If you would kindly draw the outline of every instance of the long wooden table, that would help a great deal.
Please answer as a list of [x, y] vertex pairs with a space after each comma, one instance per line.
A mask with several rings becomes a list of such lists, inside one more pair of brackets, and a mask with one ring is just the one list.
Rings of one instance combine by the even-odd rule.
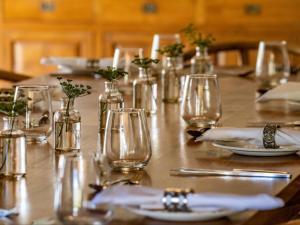
[[[292, 216], [299, 211], [300, 183], [298, 176], [300, 172], [300, 157], [296, 155], [281, 157], [249, 157], [236, 155], [224, 150], [214, 147], [209, 143], [194, 143], [185, 132], [186, 124], [180, 116], [180, 104], [166, 104], [159, 102], [157, 115], [151, 116], [149, 120], [153, 155], [147, 167], [145, 176], [142, 180], [142, 184], [160, 188], [172, 187], [191, 188], [198, 192], [214, 192], [240, 194], [249, 194], [266, 193], [282, 197], [287, 202], [287, 207], [281, 209], [264, 212], [249, 211], [233, 217], [198, 224], [218, 224], [223, 225], [232, 224], [276, 224]], [[54, 197], [56, 173], [58, 155], [53, 149], [53, 140], [50, 136], [48, 144], [28, 144], [28, 170], [26, 178], [16, 181], [1, 179], [0, 184], [1, 197], [0, 206], [8, 208], [16, 206], [20, 209], [20, 214], [12, 220], [21, 224], [29, 224], [34, 220], [46, 217], [54, 217]], [[221, 121], [223, 126], [244, 126], [251, 121], [264, 121], [271, 120], [290, 121], [300, 119], [300, 106], [277, 101], [262, 104], [255, 103], [255, 84], [252, 79], [235, 77], [221, 77], [220, 82], [222, 94], [222, 109], [223, 113]], [[93, 92], [90, 96], [78, 99], [75, 104], [82, 116], [82, 152], [86, 155], [92, 155], [97, 150], [97, 131], [98, 123], [97, 112], [98, 95], [104, 91], [103, 80], [85, 76], [70, 76], [69, 78], [81, 83], [91, 85]], [[231, 169], [235, 168], [280, 170], [290, 172], [293, 176], [292, 180], [279, 179], [207, 177], [177, 177], [169, 175], [169, 170], [177, 167], [189, 167], [219, 169]], [[113, 224], [170, 224], [128, 214], [115, 217]], [[37, 84], [58, 85], [56, 78], [48, 75], [25, 81], [21, 84]], [[131, 96], [126, 96], [126, 106], [131, 108]], [[58, 104], [54, 104], [56, 109]]]

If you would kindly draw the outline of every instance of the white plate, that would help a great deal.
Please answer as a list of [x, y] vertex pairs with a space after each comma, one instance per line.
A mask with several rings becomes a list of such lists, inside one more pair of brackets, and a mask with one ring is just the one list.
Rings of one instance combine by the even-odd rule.
[[224, 217], [229, 216], [237, 212], [230, 210], [225, 210], [227, 209], [215, 211], [192, 212], [171, 212], [163, 210], [148, 210], [136, 208], [129, 208], [127, 209], [134, 213], [139, 215], [148, 217], [159, 220], [168, 221], [205, 221], [217, 219]]
[[281, 156], [294, 154], [300, 151], [300, 146], [295, 145], [285, 146], [281, 146], [280, 148], [276, 149], [268, 149], [254, 145], [244, 141], [217, 141], [212, 144], [216, 147], [222, 148], [233, 152], [234, 153], [242, 155], [251, 156]]

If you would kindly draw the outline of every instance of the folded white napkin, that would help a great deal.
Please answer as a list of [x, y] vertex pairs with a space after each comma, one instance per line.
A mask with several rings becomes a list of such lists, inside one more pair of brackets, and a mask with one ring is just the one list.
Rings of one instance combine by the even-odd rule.
[[[215, 128], [211, 129], [206, 132], [201, 136], [196, 139], [196, 141], [208, 141], [229, 140], [246, 140], [250, 143], [254, 144], [258, 146], [263, 146], [263, 128], [237, 128], [223, 127]], [[300, 145], [300, 131], [292, 129], [286, 128], [281, 128], [276, 130], [275, 140], [277, 145]]]
[[11, 209], [0, 209], [0, 218], [3, 218], [11, 215], [15, 215], [19, 213], [18, 212], [17, 208], [13, 208]]
[[[41, 64], [48, 65], [57, 65], [65, 67], [68, 67], [75, 70], [86, 69], [88, 64], [88, 60], [90, 60], [91, 59], [80, 57], [47, 57], [41, 59]], [[112, 58], [101, 58], [98, 63], [99, 67], [103, 67], [112, 66]]]
[[273, 100], [277, 99], [278, 100], [285, 100], [296, 101], [300, 101], [300, 82], [287, 82], [289, 83], [279, 85], [273, 89], [270, 90], [263, 95], [259, 98], [257, 100], [258, 102], [262, 101]]
[[[228, 194], [206, 193], [194, 193], [188, 195], [188, 207], [194, 211], [214, 211], [220, 209], [226, 209], [238, 211], [245, 210], [268, 210], [284, 206], [283, 200], [266, 194], [250, 195], [234, 195]], [[132, 186], [118, 185], [107, 189], [96, 195], [90, 203], [97, 205], [110, 203], [123, 206], [138, 206], [147, 209], [163, 209], [162, 199], [164, 191], [163, 190], [140, 186]]]

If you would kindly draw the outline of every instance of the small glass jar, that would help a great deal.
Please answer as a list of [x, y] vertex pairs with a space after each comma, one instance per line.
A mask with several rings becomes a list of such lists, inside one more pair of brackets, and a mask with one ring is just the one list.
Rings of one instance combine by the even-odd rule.
[[155, 114], [157, 110], [157, 79], [151, 76], [146, 68], [139, 67], [139, 77], [133, 81], [133, 108], [145, 109], [146, 114]]
[[25, 133], [18, 129], [18, 117], [3, 117], [4, 124], [4, 128], [0, 133], [0, 149], [1, 153], [0, 155], [1, 159], [0, 170], [0, 174], [3, 176], [14, 177], [18, 178], [24, 176], [26, 173], [26, 144]]
[[114, 109], [119, 109], [124, 107], [124, 102], [122, 94], [119, 92], [117, 83], [116, 81], [108, 82], [109, 81], [105, 82], [105, 93], [100, 95], [99, 98], [99, 105], [98, 109], [99, 121], [99, 131], [100, 133], [104, 132], [106, 124], [107, 116], [109, 110]]
[[162, 100], [166, 103], [175, 103], [180, 102], [181, 92], [181, 78], [180, 69], [181, 67], [177, 65], [177, 58], [173, 57], [167, 57], [167, 63], [165, 68], [163, 68], [162, 73]]
[[74, 99], [64, 98], [61, 101], [61, 106], [60, 110], [56, 111], [54, 115], [54, 125], [55, 135], [54, 142], [55, 150], [62, 151], [69, 151], [80, 150], [80, 144], [81, 122], [81, 117], [78, 111], [74, 109]]
[[201, 48], [197, 46], [196, 49], [196, 54], [191, 60], [191, 74], [212, 74], [213, 70], [213, 65], [211, 60], [208, 54], [208, 50], [205, 46], [205, 48]]

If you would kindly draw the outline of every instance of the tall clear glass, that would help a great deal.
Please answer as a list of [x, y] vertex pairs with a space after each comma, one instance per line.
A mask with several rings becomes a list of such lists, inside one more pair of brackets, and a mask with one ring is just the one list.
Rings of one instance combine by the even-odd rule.
[[273, 88], [279, 84], [286, 83], [289, 77], [290, 73], [290, 63], [287, 49], [287, 45], [286, 41], [277, 41], [269, 42], [261, 41], [259, 44], [256, 65], [256, 77], [258, 82], [259, 88], [267, 90]]
[[222, 112], [221, 109], [221, 95], [217, 75], [197, 74], [193, 75], [187, 75], [184, 90], [184, 95], [181, 107], [181, 113], [182, 117], [190, 126], [197, 127], [212, 127], [217, 125], [217, 123], [221, 117]]
[[126, 171], [143, 169], [148, 163], [150, 159], [152, 154], [150, 136], [147, 123], [145, 110], [141, 109], [135, 109], [123, 108], [125, 109], [113, 110], [109, 110], [105, 133], [104, 142], [104, 153], [107, 158], [109, 164], [116, 170]]
[[138, 69], [134, 64], [130, 63], [134, 60], [135, 56], [139, 56], [141, 59], [143, 56], [143, 48], [129, 48], [119, 47], [115, 49], [113, 60], [113, 65], [111, 65], [115, 68], [124, 68], [124, 69], [128, 74], [124, 76], [124, 82], [126, 83], [132, 81], [136, 78], [137, 78], [138, 70]]
[[112, 219], [112, 207], [110, 204], [96, 205], [91, 205], [90, 200], [94, 197], [95, 193], [93, 189], [89, 187], [89, 184], [101, 184], [100, 178], [97, 172], [95, 160], [89, 158], [85, 159], [80, 155], [60, 155], [58, 166], [58, 172], [56, 185], [54, 202], [57, 219], [64, 224], [90, 224], [101, 225], [106, 224]]
[[79, 151], [80, 149], [81, 122], [81, 117], [78, 111], [74, 109], [74, 99], [69, 99], [66, 97], [61, 100], [61, 106], [60, 110], [56, 111], [54, 115], [54, 131], [55, 129], [54, 142], [55, 150], [62, 151]]
[[196, 54], [191, 60], [191, 74], [211, 74], [213, 71], [213, 64], [208, 54], [208, 49], [206, 48], [201, 48], [197, 46], [196, 49]]
[[[181, 42], [180, 34], [176, 33], [172, 34], [155, 34], [153, 37], [152, 47], [151, 52], [151, 59], [159, 59], [160, 61], [161, 62], [157, 65], [153, 65], [154, 67], [158, 67], [159, 70], [167, 66], [167, 58], [166, 56], [162, 56], [158, 53], [158, 49], [162, 48], [167, 45], [178, 43], [182, 43]], [[176, 58], [176, 62], [178, 65], [183, 64], [183, 58], [184, 57], [180, 56]]]
[[106, 125], [107, 115], [109, 110], [114, 109], [119, 109], [124, 107], [124, 102], [122, 94], [119, 91], [118, 86], [116, 81], [108, 82], [109, 81], [105, 82], [105, 93], [100, 95], [99, 98], [99, 107], [98, 111], [99, 115], [99, 132], [104, 132]]
[[144, 109], [145, 111], [148, 115], [153, 114], [155, 114], [157, 110], [157, 79], [149, 74], [149, 70], [141, 67], [139, 69], [139, 78], [135, 79], [133, 83], [133, 108], [137, 108]]
[[18, 117], [3, 117], [4, 127], [0, 134], [0, 174], [4, 176], [12, 177], [16, 177], [16, 178], [24, 176], [26, 173], [26, 146], [25, 133], [17, 128], [19, 123]]
[[24, 131], [26, 135], [26, 140], [29, 141], [45, 142], [50, 135], [52, 131], [52, 106], [51, 97], [49, 93], [49, 87], [44, 85], [21, 85], [16, 87], [15, 95], [15, 99], [22, 98], [26, 100], [26, 111], [25, 115], [21, 115], [19, 116], [21, 126], [20, 129]]
[[180, 70], [177, 64], [176, 58], [167, 57], [167, 65], [162, 71], [162, 75], [161, 80], [162, 78], [162, 100], [167, 103], [175, 103], [180, 102], [181, 98], [181, 86], [182, 80], [181, 82], [182, 76], [181, 78]]

